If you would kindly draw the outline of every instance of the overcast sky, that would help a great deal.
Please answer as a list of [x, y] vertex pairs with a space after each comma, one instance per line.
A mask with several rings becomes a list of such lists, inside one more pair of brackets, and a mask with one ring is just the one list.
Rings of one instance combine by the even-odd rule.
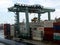
[[[60, 0], [0, 0], [0, 24], [3, 23], [8, 23], [12, 24], [15, 23], [14, 19], [15, 21], [15, 16], [14, 18], [15, 14], [12, 12], [8, 12], [8, 9], [7, 8], [12, 6], [16, 3], [25, 4], [31, 5], [35, 4], [39, 4], [45, 7], [54, 8], [55, 10], [55, 12], [52, 12], [51, 15], [51, 19], [55, 19], [55, 17], [58, 18], [60, 17]], [[24, 21], [22, 20], [25, 19], [25, 14], [24, 13], [20, 13], [20, 22]], [[47, 19], [47, 13], [41, 15], [41, 20], [43, 20]], [[33, 19], [32, 18], [37, 16], [37, 14], [29, 14], [29, 18], [31, 18], [29, 20]], [[23, 18], [22, 19], [22, 17], [23, 17]]]

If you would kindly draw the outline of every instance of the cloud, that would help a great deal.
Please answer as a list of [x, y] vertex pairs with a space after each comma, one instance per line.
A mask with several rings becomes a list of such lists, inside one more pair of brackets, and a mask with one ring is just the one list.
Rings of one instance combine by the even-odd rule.
[[0, 6], [0, 12], [5, 12], [3, 11], [7, 12], [7, 8], [12, 6], [13, 4], [14, 3], [10, 0], [0, 0], [0, 4], [1, 8]]
[[10, 0], [0, 0], [0, 6], [3, 8], [5, 8], [13, 5], [13, 2]]
[[57, 8], [55, 7], [60, 5], [60, 0], [29, 0], [29, 3], [27, 4], [38, 4], [42, 5], [46, 7]]
[[[60, 0], [0, 0], [0, 5], [1, 7], [0, 7], [0, 17], [2, 17], [0, 18], [0, 23], [2, 23], [3, 22], [4, 23], [4, 22], [8, 22], [8, 23], [14, 23], [14, 19], [15, 17], [14, 16], [15, 14], [14, 13], [11, 13], [7, 11], [7, 8], [10, 7], [14, 5], [14, 3], [29, 4], [29, 5], [33, 5], [33, 4], [39, 4], [45, 7], [55, 8], [56, 9], [56, 11], [51, 13], [51, 19], [54, 19], [56, 16], [57, 18], [60, 17], [60, 14], [59, 14], [60, 13]], [[46, 14], [42, 14], [41, 18], [43, 20], [49, 18], [47, 17], [47, 13]], [[22, 21], [23, 19], [25, 19], [25, 15], [24, 14], [20, 14], [20, 21]], [[31, 15], [29, 14], [30, 15], [29, 17], [30, 19], [29, 19], [31, 21], [32, 18], [34, 17], [34, 14], [31, 14]], [[24, 18], [23, 15], [24, 15]], [[22, 15], [22, 16], [21, 15]], [[22, 17], [23, 17], [23, 18]], [[3, 21], [2, 20], [3, 20]]]
[[[7, 8], [13, 5], [13, 2], [11, 0], [0, 0], [0, 23], [7, 23], [8, 21], [9, 23], [13, 23], [11, 22], [11, 17], [13, 22], [13, 16], [12, 16], [13, 14], [10, 14], [8, 13], [8, 9]], [[12, 16], [12, 17], [11, 16]]]
[[[56, 11], [54, 13], [51, 13], [52, 15], [51, 17], [53, 20], [54, 18], [59, 18], [60, 17], [60, 9], [56, 9]], [[54, 17], [54, 18], [53, 17]]]

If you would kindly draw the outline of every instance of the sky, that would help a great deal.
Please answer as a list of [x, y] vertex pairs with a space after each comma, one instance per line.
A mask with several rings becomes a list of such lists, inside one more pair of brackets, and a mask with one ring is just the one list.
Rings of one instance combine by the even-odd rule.
[[[44, 7], [53, 8], [55, 9], [55, 12], [51, 12], [51, 18], [52, 20], [56, 18], [59, 18], [60, 16], [60, 0], [0, 0], [0, 24], [4, 23], [8, 23], [13, 24], [15, 23], [15, 14], [13, 12], [9, 12], [8, 9], [8, 8], [12, 6], [16, 3], [25, 4], [31, 5], [38, 4], [44, 6]], [[45, 20], [48, 19], [47, 13], [43, 14], [41, 14], [41, 20]], [[20, 19], [20, 22], [24, 21], [22, 20], [25, 19], [25, 13], [20, 13], [20, 17], [19, 15]], [[30, 22], [33, 17], [37, 17], [37, 14], [32, 14], [34, 13], [30, 14], [29, 12], [29, 20]], [[23, 17], [23, 18], [22, 19], [22, 17]]]

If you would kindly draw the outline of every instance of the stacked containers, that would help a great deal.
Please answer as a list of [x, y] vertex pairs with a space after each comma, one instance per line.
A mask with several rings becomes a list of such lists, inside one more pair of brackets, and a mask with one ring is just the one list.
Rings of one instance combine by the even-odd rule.
[[59, 32], [60, 34], [60, 22], [55, 22], [53, 23], [53, 27], [55, 31], [55, 32]]
[[12, 32], [10, 34], [12, 39], [14, 36], [14, 26], [12, 25], [9, 27], [11, 28], [10, 32]]
[[32, 28], [32, 39], [35, 40], [37, 39], [35, 39], [37, 32], [37, 28]]
[[4, 34], [5, 38], [10, 39], [10, 24], [4, 24]]
[[53, 26], [55, 34], [56, 33], [60, 33], [60, 22], [56, 22], [52, 24], [55, 26]]
[[55, 42], [60, 43], [60, 22], [55, 22], [53, 23], [54, 27], [53, 26], [54, 29], [54, 33], [53, 38]]
[[54, 40], [60, 40], [60, 33], [54, 33]]
[[51, 41], [53, 41], [53, 37], [54, 29], [49, 27], [45, 27], [44, 30], [44, 40]]
[[53, 27], [53, 21], [44, 21], [44, 27]]
[[41, 40], [39, 41], [43, 40], [44, 31], [44, 27], [39, 27], [35, 30], [34, 30], [32, 35], [34, 40]]
[[53, 22], [51, 21], [44, 21], [44, 38], [43, 39], [48, 41], [52, 41], [53, 39], [53, 35], [54, 31], [53, 26]]

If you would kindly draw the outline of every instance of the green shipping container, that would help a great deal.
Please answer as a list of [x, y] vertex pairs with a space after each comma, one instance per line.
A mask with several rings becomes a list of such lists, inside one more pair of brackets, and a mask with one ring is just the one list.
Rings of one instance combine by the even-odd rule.
[[54, 36], [54, 40], [60, 40], [60, 36]]
[[54, 33], [54, 35], [53, 39], [56, 40], [60, 40], [60, 33]]

